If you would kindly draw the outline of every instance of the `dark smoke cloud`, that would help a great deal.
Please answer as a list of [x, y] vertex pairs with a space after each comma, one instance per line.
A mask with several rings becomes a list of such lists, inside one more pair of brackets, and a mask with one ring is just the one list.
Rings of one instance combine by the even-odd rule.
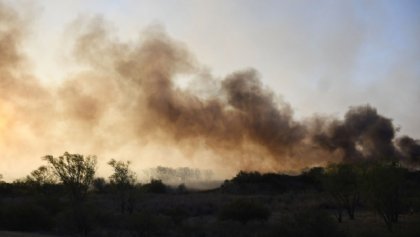
[[404, 136], [397, 139], [397, 144], [402, 154], [403, 162], [411, 164], [414, 164], [418, 166], [420, 165], [420, 140], [414, 140], [414, 139], [407, 136]]
[[[24, 34], [19, 17], [11, 9], [0, 5], [0, 116], [13, 117], [10, 121], [23, 121], [8, 127], [8, 131], [0, 130], [3, 136], [13, 136], [9, 143], [16, 142], [14, 155], [19, 154], [22, 141], [32, 150], [31, 143], [44, 153], [68, 150], [68, 147], [94, 153], [117, 154], [129, 143], [137, 142], [136, 148], [125, 152], [126, 158], [135, 159], [142, 144], [157, 143], [177, 147], [193, 159], [195, 150], [212, 150], [211, 162], [217, 167], [229, 167], [234, 172], [242, 169], [268, 171], [295, 170], [314, 165], [323, 165], [329, 162], [352, 162], [364, 159], [401, 159], [409, 165], [419, 162], [419, 142], [409, 137], [395, 138], [397, 130], [389, 119], [382, 116], [371, 106], [351, 107], [343, 120], [319, 117], [297, 122], [293, 117], [293, 109], [262, 83], [256, 70], [250, 69], [235, 72], [221, 79], [216, 79], [198, 63], [183, 43], [171, 39], [160, 26], [152, 26], [144, 32], [138, 42], [125, 43], [112, 36], [104, 20], [100, 17], [89, 20], [78, 19], [69, 30], [76, 37], [74, 44], [74, 58], [84, 66], [84, 71], [71, 75], [56, 88], [43, 85], [29, 73], [24, 65], [25, 58], [19, 50]], [[182, 88], [177, 83], [177, 78], [188, 76], [195, 78], [190, 88]], [[210, 88], [193, 88], [202, 85], [214, 85]], [[28, 130], [21, 134], [22, 126]], [[13, 113], [5, 110], [11, 106]]]
[[[164, 133], [165, 137], [173, 141], [192, 143], [196, 140], [204, 140], [207, 146], [225, 155], [230, 151], [252, 145], [254, 150], [261, 154], [275, 169], [291, 163], [292, 166], [307, 165], [321, 160], [334, 161], [337, 156], [314, 158], [311, 153], [320, 153], [320, 149], [334, 152], [338, 150], [342, 152], [342, 159], [349, 162], [364, 159], [377, 159], [394, 160], [406, 155], [402, 154], [395, 143], [396, 130], [391, 120], [382, 116], [372, 106], [362, 106], [350, 108], [343, 121], [337, 120], [321, 122], [318, 128], [309, 128], [316, 124], [312, 122], [301, 122], [294, 120], [292, 108], [275, 95], [272, 91], [264, 87], [257, 72], [251, 69], [236, 72], [219, 81], [208, 75], [204, 78], [212, 84], [219, 83], [218, 90], [213, 95], [203, 98], [187, 90], [178, 88], [174, 79], [178, 76], [193, 75], [200, 77], [200, 67], [183, 44], [175, 41], [168, 37], [161, 28], [157, 27], [146, 30], [144, 41], [133, 45], [124, 45], [117, 42], [110, 42], [104, 30], [95, 29], [81, 36], [82, 45], [90, 45], [97, 44], [101, 45], [100, 51], [104, 49], [111, 49], [105, 53], [107, 61], [112, 54], [111, 64], [114, 70], [129, 87], [134, 88], [139, 93], [133, 101], [134, 108], [138, 108], [138, 117], [142, 124], [146, 123], [151, 133], [157, 130]], [[90, 58], [93, 64], [98, 64], [99, 58], [92, 59], [92, 55], [105, 55], [104, 52], [93, 53], [91, 48], [86, 58]], [[257, 162], [240, 162], [247, 165], [239, 168], [250, 168], [259, 169]], [[125, 48], [125, 53], [114, 50]], [[241, 156], [234, 159], [246, 159]], [[94, 41], [89, 43], [89, 37]], [[76, 52], [86, 52], [80, 49]], [[104, 47], [105, 43], [111, 44]]]
[[395, 129], [390, 119], [384, 117], [378, 114], [376, 110], [370, 106], [362, 106], [358, 107], [353, 107], [347, 112], [343, 121], [335, 121], [329, 125], [325, 131], [319, 134], [315, 135], [315, 141], [322, 146], [330, 150], [341, 149], [344, 154], [343, 159], [347, 161], [353, 161], [363, 159], [393, 159], [395, 156], [395, 149], [393, 144], [393, 140], [395, 135]]
[[280, 154], [286, 151], [302, 140], [305, 134], [304, 127], [292, 119], [292, 109], [286, 104], [279, 105], [275, 100], [275, 97], [271, 91], [264, 89], [260, 80], [254, 70], [235, 73], [227, 77], [222, 83], [225, 94], [226, 93], [228, 104], [234, 108], [239, 114], [240, 121], [242, 122], [242, 131], [249, 139], [268, 148], [274, 154]]
[[336, 120], [314, 136], [314, 141], [323, 147], [332, 151], [340, 149], [343, 153], [343, 160], [346, 162], [356, 162], [362, 160], [381, 160], [396, 161], [400, 160], [410, 166], [418, 164], [418, 160], [420, 148], [419, 142], [407, 136], [395, 139], [395, 135], [398, 129], [394, 127], [391, 119], [384, 117], [377, 113], [376, 109], [368, 105], [350, 108], [343, 121]]
[[[129, 80], [141, 93], [135, 106], [140, 108], [142, 120], [159, 130], [164, 130], [167, 136], [174, 140], [191, 141], [198, 139], [204, 139], [207, 145], [225, 155], [227, 150], [234, 150], [253, 143], [257, 148], [270, 153], [266, 158], [276, 163], [299, 143], [305, 135], [303, 126], [293, 120], [291, 107], [282, 102], [277, 102], [274, 93], [264, 88], [255, 70], [247, 70], [231, 74], [221, 81], [220, 89], [216, 95], [204, 100], [186, 90], [178, 89], [173, 81], [177, 74], [193, 73], [199, 70], [192, 57], [182, 44], [174, 41], [159, 29], [153, 28], [148, 30], [146, 40], [139, 45], [131, 46], [132, 51], [127, 53], [123, 58], [117, 54], [115, 60], [115, 70], [122, 76], [122, 80]], [[122, 46], [113, 46], [108, 48], [119, 48]], [[88, 35], [97, 40], [97, 36]], [[83, 41], [86, 42], [86, 37], [82, 36]], [[210, 77], [206, 80], [215, 80]]]

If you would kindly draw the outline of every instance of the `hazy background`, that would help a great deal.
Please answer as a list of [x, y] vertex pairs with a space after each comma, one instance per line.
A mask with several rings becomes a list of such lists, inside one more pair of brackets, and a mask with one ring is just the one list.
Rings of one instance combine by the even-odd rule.
[[[84, 23], [98, 16], [102, 18], [107, 31], [112, 32], [107, 41], [135, 43], [151, 25], [161, 25], [169, 36], [188, 49], [200, 69], [200, 73], [220, 80], [235, 71], [250, 68], [256, 69], [263, 84], [293, 108], [293, 117], [300, 121], [317, 114], [332, 116], [341, 118], [350, 106], [370, 104], [385, 116], [393, 119], [394, 125], [401, 127], [400, 133], [419, 138], [420, 66], [420, 5], [418, 1], [228, 1], [50, 1], [41, 2], [25, 1], [1, 1], [2, 5], [11, 6], [19, 16], [19, 25], [24, 35], [17, 46], [25, 57], [25, 73], [37, 79], [43, 87], [62, 88], [68, 79], [104, 76], [89, 74], [92, 62], [86, 63], [74, 56], [74, 46], [78, 36], [76, 32], [83, 31]], [[224, 159], [204, 145], [186, 156], [184, 147], [163, 142], [155, 143], [148, 138], [119, 140], [93, 142], [88, 139], [85, 124], [76, 126], [84, 132], [81, 136], [70, 134], [71, 139], [63, 139], [61, 135], [75, 132], [68, 123], [54, 125], [54, 131], [49, 131], [50, 127], [41, 126], [34, 130], [37, 125], [19, 124], [8, 131], [7, 126], [0, 123], [0, 133], [21, 133], [12, 138], [4, 138], [0, 148], [0, 172], [7, 178], [17, 178], [36, 168], [41, 163], [40, 156], [48, 154], [58, 155], [65, 151], [99, 155], [101, 167], [111, 158], [132, 160], [136, 167], [150, 167], [161, 165], [176, 167], [183, 166], [216, 169], [223, 176], [231, 175], [239, 167], [248, 166], [243, 164], [232, 164], [233, 168], [220, 166]], [[195, 80], [182, 75], [174, 82], [181, 88], [187, 88]], [[48, 112], [50, 98], [43, 98], [45, 103], [32, 110], [37, 111], [43, 108]], [[12, 106], [3, 105], [3, 114], [11, 114], [10, 110], [19, 110]], [[17, 100], [15, 95], [5, 96], [0, 99]], [[34, 97], [39, 98], [45, 96], [41, 89]], [[253, 156], [245, 148], [241, 155]], [[107, 168], [101, 168], [100, 173], [107, 174]], [[47, 143], [35, 140], [53, 140]], [[106, 84], [102, 91], [109, 92]], [[117, 129], [113, 132], [128, 134]], [[199, 90], [199, 94], [211, 93]], [[99, 100], [107, 101], [106, 96]]]

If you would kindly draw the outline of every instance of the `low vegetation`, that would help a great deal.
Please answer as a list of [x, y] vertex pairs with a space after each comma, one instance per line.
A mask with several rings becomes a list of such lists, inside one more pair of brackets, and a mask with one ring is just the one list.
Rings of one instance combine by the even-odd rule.
[[346, 164], [332, 164], [325, 168], [317, 167], [305, 171], [296, 176], [274, 173], [263, 174], [256, 172], [240, 172], [233, 178], [224, 182], [219, 188], [205, 191], [197, 191], [181, 183], [171, 186], [158, 179], [152, 179], [148, 182], [140, 184], [128, 161], [111, 160], [108, 164], [114, 171], [108, 178], [96, 177], [96, 158], [66, 152], [60, 157], [45, 156], [46, 164], [31, 172], [26, 178], [9, 183], [0, 181], [0, 231], [13, 231], [61, 236], [274, 236], [420, 236], [420, 172], [406, 169], [394, 162]]

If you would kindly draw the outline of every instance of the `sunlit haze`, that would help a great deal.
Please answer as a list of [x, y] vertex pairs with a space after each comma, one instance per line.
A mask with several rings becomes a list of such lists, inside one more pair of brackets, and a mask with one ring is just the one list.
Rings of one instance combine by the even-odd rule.
[[111, 158], [131, 161], [136, 171], [158, 166], [210, 169], [220, 178], [230, 177], [240, 170], [279, 171], [296, 172], [304, 168], [350, 159], [372, 159], [381, 156], [396, 156], [411, 164], [411, 149], [419, 150], [420, 126], [420, 2], [415, 0], [329, 1], [254, 1], [250, 0], [182, 1], [96, 1], [17, 0], [0, 2], [0, 173], [6, 181], [23, 177], [45, 162], [40, 158], [49, 154], [56, 156], [67, 152], [98, 156], [99, 175], [107, 176], [111, 169], [105, 165]]

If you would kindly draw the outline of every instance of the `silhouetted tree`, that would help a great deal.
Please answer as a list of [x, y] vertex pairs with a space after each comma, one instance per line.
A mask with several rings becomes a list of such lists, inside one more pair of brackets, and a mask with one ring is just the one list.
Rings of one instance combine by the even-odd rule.
[[184, 194], [188, 192], [186, 185], [182, 183], [183, 184], [178, 185], [176, 189], [176, 192], [180, 194]]
[[167, 187], [166, 186], [162, 181], [162, 180], [155, 179], [151, 179], [150, 183], [143, 185], [143, 189], [147, 192], [154, 193], [165, 193], [167, 191]]
[[57, 178], [56, 177], [50, 168], [46, 166], [40, 166], [39, 168], [31, 172], [31, 174], [27, 176], [27, 181], [35, 183], [40, 185], [49, 184], [53, 184], [57, 182]]
[[62, 156], [55, 157], [48, 155], [43, 158], [52, 166], [53, 171], [64, 185], [69, 191], [74, 202], [80, 202], [84, 200], [86, 196], [88, 189], [93, 181], [96, 169], [96, 156], [90, 157], [92, 156], [85, 157], [79, 154], [72, 154], [65, 152]]
[[371, 165], [366, 173], [365, 182], [365, 193], [369, 202], [375, 210], [383, 219], [389, 231], [392, 231], [392, 224], [398, 222], [398, 218], [401, 211], [401, 206], [402, 202], [401, 197], [401, 189], [404, 179], [404, 169], [400, 167], [395, 163], [387, 164], [380, 163], [373, 165]]
[[26, 177], [26, 182], [38, 191], [42, 193], [46, 194], [48, 185], [49, 186], [51, 186], [57, 183], [57, 178], [53, 172], [50, 167], [44, 166], [40, 166], [39, 168], [31, 172], [31, 174]]
[[112, 186], [117, 193], [118, 199], [120, 206], [121, 213], [124, 213], [126, 211], [132, 213], [134, 206], [134, 189], [136, 181], [136, 176], [134, 172], [129, 169], [130, 162], [117, 161], [113, 159], [107, 163], [114, 169], [114, 172], [109, 178]]
[[88, 232], [91, 230], [92, 226], [91, 218], [92, 212], [88, 207], [85, 202], [89, 187], [92, 185], [96, 169], [96, 156], [89, 156], [85, 157], [79, 154], [72, 154], [65, 152], [62, 156], [56, 157], [49, 155], [43, 158], [50, 164], [53, 171], [63, 184], [69, 193], [72, 203], [69, 215], [70, 220], [80, 234], [87, 236]]
[[306, 170], [303, 171], [302, 175], [301, 175], [308, 184], [312, 186], [317, 190], [320, 191], [323, 189], [322, 182], [323, 179], [325, 174], [325, 168], [321, 167], [313, 167], [313, 168]]
[[107, 185], [107, 184], [104, 178], [100, 177], [93, 179], [93, 186], [95, 191], [99, 193], [104, 193], [106, 189]]
[[323, 180], [324, 187], [330, 195], [336, 207], [336, 216], [339, 222], [343, 221], [342, 220], [342, 214], [343, 210], [347, 211], [348, 215], [350, 219], [354, 219], [355, 210], [360, 198], [360, 183], [361, 183], [360, 179], [361, 177], [358, 171], [356, 166], [348, 164], [334, 164], [328, 166]]
[[47, 166], [42, 165], [37, 169], [31, 172], [31, 174], [26, 177], [27, 182], [40, 186], [57, 183], [57, 178], [54, 174], [52, 170]]

